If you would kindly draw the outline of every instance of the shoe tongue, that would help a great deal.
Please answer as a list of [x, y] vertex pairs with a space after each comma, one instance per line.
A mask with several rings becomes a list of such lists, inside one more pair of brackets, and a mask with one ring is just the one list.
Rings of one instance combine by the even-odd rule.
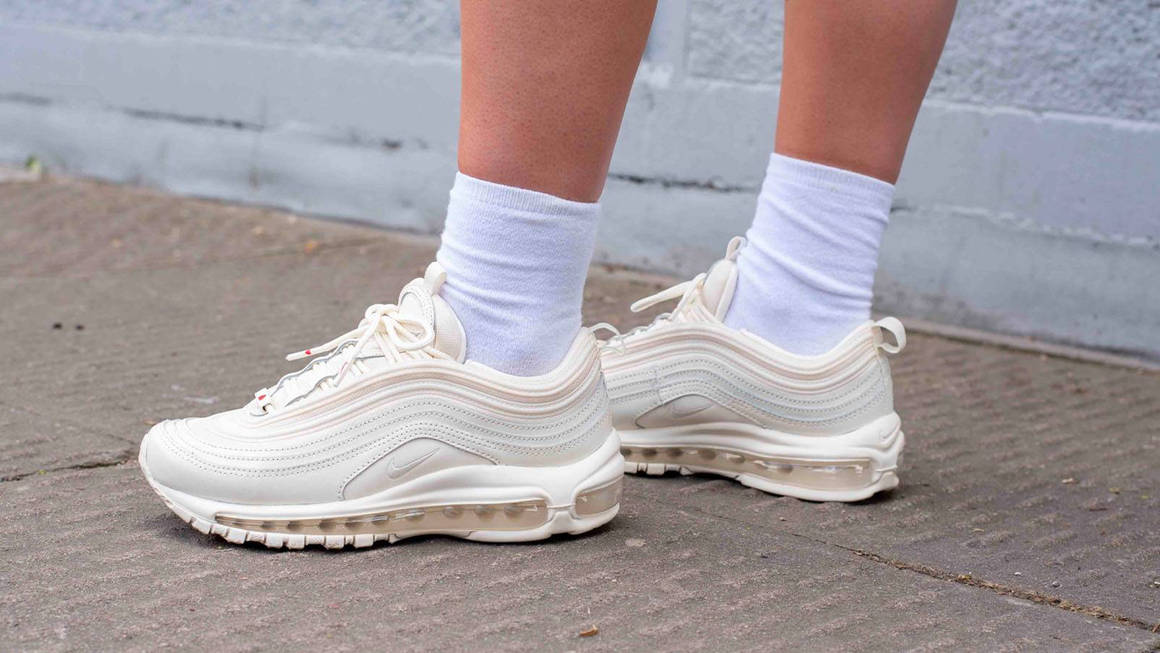
[[433, 326], [435, 336], [434, 347], [454, 358], [457, 362], [463, 362], [466, 350], [466, 337], [462, 326], [450, 305], [437, 294], [446, 277], [446, 273], [436, 261], [428, 266], [424, 277], [416, 279], [406, 285], [401, 291], [398, 303], [400, 315], [423, 321]]
[[701, 298], [704, 305], [718, 320], [723, 319], [728, 310], [733, 298], [737, 284], [738, 274], [736, 259], [737, 252], [744, 242], [735, 237], [730, 243], [725, 258], [719, 260], [710, 267], [702, 287]]

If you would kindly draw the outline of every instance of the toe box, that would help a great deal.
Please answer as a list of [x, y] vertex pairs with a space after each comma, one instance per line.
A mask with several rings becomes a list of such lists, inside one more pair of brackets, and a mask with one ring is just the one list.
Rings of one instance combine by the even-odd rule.
[[183, 429], [188, 430], [187, 420], [182, 420], [167, 420], [154, 425], [143, 439], [140, 447], [139, 460], [140, 465], [147, 478], [153, 483], [171, 489], [191, 494], [198, 495], [214, 483], [207, 469], [196, 460], [188, 447], [182, 447], [178, 441], [178, 431]]

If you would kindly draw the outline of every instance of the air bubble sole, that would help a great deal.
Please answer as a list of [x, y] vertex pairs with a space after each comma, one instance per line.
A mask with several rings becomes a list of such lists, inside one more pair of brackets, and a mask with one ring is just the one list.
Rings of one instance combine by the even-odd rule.
[[[579, 534], [608, 523], [618, 513], [622, 489], [623, 458], [617, 453], [575, 490], [571, 503], [554, 506], [548, 498], [532, 496], [507, 501], [428, 503], [382, 510], [294, 518], [248, 517], [236, 511], [223, 510], [207, 515], [189, 506], [204, 505], [206, 501], [160, 485], [151, 476], [142, 461], [142, 469], [150, 485], [177, 516], [200, 532], [219, 536], [232, 543], [258, 542], [270, 548], [300, 549], [314, 545], [332, 549], [368, 547], [377, 542], [392, 542], [419, 535], [442, 534], [481, 542], [514, 542], [540, 540], [559, 533]], [[552, 474], [557, 468], [542, 468], [543, 473]]]
[[741, 425], [731, 428], [707, 424], [700, 433], [695, 429], [648, 429], [622, 431], [621, 453], [625, 458], [625, 472], [636, 474], [661, 475], [670, 472], [685, 474], [706, 473], [728, 477], [765, 492], [814, 501], [858, 501], [899, 486], [898, 465], [906, 439], [896, 417], [867, 426], [865, 432], [829, 437], [788, 436]]

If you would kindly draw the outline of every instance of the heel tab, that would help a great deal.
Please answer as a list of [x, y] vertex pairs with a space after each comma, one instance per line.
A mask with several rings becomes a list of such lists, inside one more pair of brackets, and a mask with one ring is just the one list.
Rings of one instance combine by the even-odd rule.
[[431, 262], [426, 269], [423, 277], [423, 281], [432, 295], [438, 294], [447, 277], [446, 271], [440, 263], [436, 262]]
[[[906, 334], [905, 329], [901, 321], [893, 317], [887, 317], [877, 321], [873, 324], [875, 336], [875, 344], [888, 354], [896, 354], [902, 351], [906, 345]], [[893, 344], [888, 340], [884, 334], [889, 333], [893, 338]]]
[[747, 242], [746, 238], [742, 236], [734, 236], [728, 243], [725, 255], [725, 259], [732, 261], [736, 261], [740, 250], [746, 246]]

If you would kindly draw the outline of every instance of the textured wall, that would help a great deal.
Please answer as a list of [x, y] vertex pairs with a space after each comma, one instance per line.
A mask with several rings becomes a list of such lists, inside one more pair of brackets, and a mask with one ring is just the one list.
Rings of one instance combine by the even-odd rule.
[[[929, 98], [949, 101], [1156, 121], [1160, 119], [1160, 2], [1141, 0], [1093, 1], [1089, 0], [971, 0], [962, 2]], [[458, 53], [458, 2], [454, 0], [266, 0], [246, 2], [235, 0], [41, 0], [0, 0], [0, 20], [103, 30], [373, 49], [377, 51], [453, 55]], [[783, 12], [778, 0], [692, 0], [688, 1], [687, 73], [700, 78], [775, 85], [780, 77]]]
[[[0, 160], [16, 161], [34, 153], [56, 170], [437, 233], [455, 165], [459, 30], [455, 0], [107, 0], [0, 0]], [[880, 266], [876, 302], [884, 311], [1160, 358], [1160, 227], [1160, 2], [1144, 1], [963, 0], [908, 154]], [[696, 272], [717, 255], [728, 238], [746, 227], [771, 145], [777, 99], [783, 14], [778, 0], [663, 0], [625, 120], [605, 197], [606, 213], [597, 255], [600, 260], [683, 274]]]
[[0, 0], [0, 19], [31, 24], [57, 25], [87, 29], [143, 33], [174, 36], [196, 36], [268, 42], [375, 49], [380, 51], [430, 53], [454, 55], [458, 53], [458, 2], [454, 0], [337, 0], [321, 1], [299, 0], [57, 0], [30, 2], [26, 0]]
[[[1160, 121], [1160, 3], [1129, 0], [1099, 2], [1076, 0], [964, 0], [960, 5], [942, 60], [929, 92], [928, 98], [990, 106], [1018, 107], [1036, 111], [1057, 111], [1132, 119]], [[780, 79], [780, 38], [783, 27], [782, 3], [765, 1], [691, 0], [690, 7], [688, 72], [701, 77], [751, 83], [774, 84]]]

